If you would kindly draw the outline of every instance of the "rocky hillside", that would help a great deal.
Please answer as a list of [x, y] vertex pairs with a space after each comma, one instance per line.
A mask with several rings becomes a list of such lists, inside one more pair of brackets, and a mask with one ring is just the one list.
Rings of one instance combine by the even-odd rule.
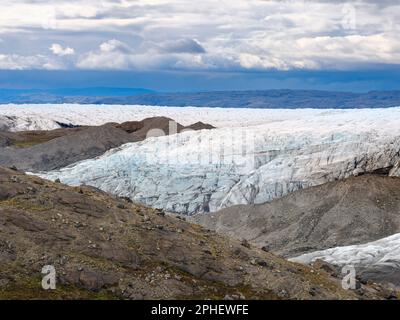
[[[135, 142], [144, 140], [149, 132], [154, 129], [161, 130], [166, 134], [179, 132], [188, 129], [193, 130], [212, 129], [211, 125], [197, 123], [192, 126], [183, 126], [171, 119], [163, 117], [153, 117], [141, 121], [127, 122], [121, 124], [111, 123], [100, 126], [68, 128], [44, 131], [0, 132], [0, 154], [0, 165], [7, 166], [14, 166], [20, 170], [34, 172], [51, 170], [61, 168], [82, 160], [93, 158], [102, 154], [108, 150], [129, 142]], [[171, 122], [176, 124], [176, 131], [170, 130], [169, 126]]]
[[[163, 212], [134, 204], [127, 200], [112, 197], [91, 187], [70, 187], [23, 174], [14, 170], [0, 168], [0, 299], [44, 298], [48, 299], [91, 298], [164, 299], [179, 298], [220, 299], [224, 298], [273, 299], [347, 299], [387, 297], [392, 295], [381, 288], [363, 286], [355, 291], [345, 291], [339, 286], [339, 282], [322, 270], [314, 269], [290, 262], [251, 246], [246, 242], [232, 240], [175, 217], [165, 216]], [[45, 265], [52, 265], [57, 269], [58, 287], [53, 291], [43, 291], [40, 286], [41, 277], [40, 270]]]

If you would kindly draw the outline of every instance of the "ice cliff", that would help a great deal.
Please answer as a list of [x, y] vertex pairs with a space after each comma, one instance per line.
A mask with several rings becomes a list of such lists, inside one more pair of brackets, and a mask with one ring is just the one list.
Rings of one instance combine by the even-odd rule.
[[284, 109], [279, 115], [276, 109], [272, 118], [263, 125], [236, 127], [183, 133], [166, 137], [150, 138], [142, 142], [126, 144], [95, 159], [87, 160], [57, 171], [42, 173], [42, 177], [54, 180], [58, 178], [63, 182], [72, 185], [88, 184], [117, 195], [128, 197], [135, 201], [174, 212], [191, 215], [200, 212], [212, 212], [216, 210], [238, 204], [264, 203], [296, 190], [351, 176], [375, 171], [397, 175], [400, 156], [400, 107], [391, 109], [345, 110], [295, 110], [297, 115]]

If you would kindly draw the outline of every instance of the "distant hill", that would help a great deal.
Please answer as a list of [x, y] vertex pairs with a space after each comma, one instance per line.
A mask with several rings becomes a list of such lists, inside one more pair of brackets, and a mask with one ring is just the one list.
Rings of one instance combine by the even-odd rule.
[[67, 88], [45, 89], [0, 89], [0, 103], [55, 103], [59, 102], [61, 103], [66, 100], [86, 97], [95, 99], [100, 96], [107, 97], [124, 97], [136, 95], [153, 93], [154, 91], [148, 89], [136, 88], [123, 88], [101, 87], [90, 87], [88, 88]]
[[335, 108], [349, 109], [354, 108], [380, 108], [400, 106], [400, 91], [374, 91], [362, 93], [319, 91], [301, 90], [271, 90], [249, 91], [223, 91], [188, 93], [158, 93], [147, 89], [111, 88], [85, 88], [81, 89], [26, 90], [16, 90], [0, 89], [0, 103], [68, 103], [91, 104], [131, 104], [165, 106], [195, 106], [247, 108], [318, 108], [322, 109]]

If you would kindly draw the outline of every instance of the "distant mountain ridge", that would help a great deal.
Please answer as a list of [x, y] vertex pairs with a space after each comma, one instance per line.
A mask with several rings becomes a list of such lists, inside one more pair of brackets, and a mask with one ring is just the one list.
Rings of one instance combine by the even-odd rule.
[[13, 103], [19, 104], [28, 103], [67, 103], [90, 104], [104, 104], [174, 106], [224, 107], [243, 108], [282, 108], [286, 109], [303, 108], [335, 109], [370, 108], [383, 108], [400, 106], [400, 91], [372, 91], [365, 93], [301, 90], [290, 90], [286, 89], [278, 90], [236, 91], [218, 91], [186, 93], [161, 93], [146, 89], [130, 88], [108, 88], [97, 87], [93, 88], [58, 89], [44, 90], [39, 89], [25, 90], [0, 89], [0, 104]]
[[0, 103], [35, 103], [36, 101], [49, 102], [56, 100], [61, 100], [72, 97], [97, 97], [101, 96], [124, 97], [133, 95], [154, 93], [154, 91], [152, 90], [140, 88], [124, 88], [102, 87], [89, 87], [85, 88], [66, 88], [44, 89], [0, 89]]

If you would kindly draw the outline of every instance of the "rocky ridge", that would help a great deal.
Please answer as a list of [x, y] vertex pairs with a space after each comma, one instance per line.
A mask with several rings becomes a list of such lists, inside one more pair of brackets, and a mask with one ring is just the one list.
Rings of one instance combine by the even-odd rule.
[[[79, 127], [67, 128], [45, 131], [0, 132], [0, 165], [7, 166], [14, 166], [20, 170], [33, 172], [38, 171], [46, 171], [61, 168], [77, 162], [99, 156], [109, 150], [120, 146], [126, 143], [144, 140], [154, 130], [158, 130], [154, 133], [161, 134], [172, 134], [186, 130], [193, 130], [192, 126], [183, 126], [171, 119], [163, 117], [156, 117], [134, 122], [126, 122], [121, 124], [111, 123], [96, 127]], [[212, 126], [204, 124], [195, 124], [196, 130], [211, 129]]]

